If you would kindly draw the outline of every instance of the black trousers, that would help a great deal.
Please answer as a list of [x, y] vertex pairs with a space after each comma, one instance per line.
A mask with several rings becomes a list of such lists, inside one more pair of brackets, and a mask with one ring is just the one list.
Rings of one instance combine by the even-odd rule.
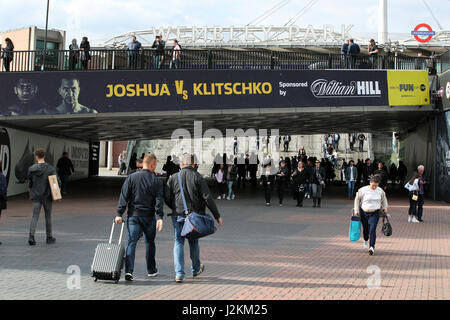
[[278, 190], [277, 188], [278, 193], [279, 203], [282, 204], [283, 202], [284, 196], [286, 189], [286, 182], [281, 182], [279, 183], [278, 184]]
[[419, 221], [422, 220], [423, 211], [424, 199], [424, 195], [419, 194], [417, 203], [418, 207], [417, 214], [417, 218]]
[[76, 66], [78, 62], [78, 58], [75, 56], [71, 56], [69, 62], [69, 66], [70, 70], [75, 70]]
[[9, 72], [10, 70], [10, 65], [12, 61], [12, 59], [10, 58], [3, 58], [3, 62], [5, 69], [6, 72]]
[[303, 201], [305, 194], [305, 190], [304, 188], [302, 192], [299, 191], [299, 187], [297, 186], [295, 190], [295, 197], [297, 201], [297, 205], [303, 205]]
[[270, 185], [268, 185], [264, 187], [265, 197], [265, 199], [266, 203], [270, 203], [271, 199], [271, 193], [272, 189]]
[[257, 180], [256, 173], [258, 172], [254, 171], [250, 171], [251, 183], [254, 188], [258, 187], [257, 186]]
[[225, 195], [226, 193], [226, 184], [224, 183], [217, 183], [218, 187], [219, 196]]
[[86, 60], [82, 60], [82, 69], [87, 70], [88, 68], [88, 64], [89, 60], [85, 59]]
[[242, 183], [242, 187], [245, 187], [245, 183], [246, 181], [245, 176], [245, 172], [241, 172], [243, 173], [239, 173], [238, 179], [237, 182], [237, 187], [239, 188]]
[[418, 201], [416, 200], [417, 201], [412, 200], [413, 193], [412, 192], [409, 194], [409, 198], [410, 206], [408, 212], [409, 215], [412, 216], [417, 216], [417, 205]]

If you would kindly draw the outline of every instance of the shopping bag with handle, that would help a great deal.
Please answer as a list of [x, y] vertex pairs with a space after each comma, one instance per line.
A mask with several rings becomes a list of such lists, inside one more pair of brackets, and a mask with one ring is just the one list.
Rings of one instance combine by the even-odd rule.
[[361, 227], [361, 221], [360, 217], [354, 214], [354, 212], [353, 210], [350, 223], [349, 232], [349, 237], [351, 242], [355, 242], [359, 240], [361, 232], [360, 233]]

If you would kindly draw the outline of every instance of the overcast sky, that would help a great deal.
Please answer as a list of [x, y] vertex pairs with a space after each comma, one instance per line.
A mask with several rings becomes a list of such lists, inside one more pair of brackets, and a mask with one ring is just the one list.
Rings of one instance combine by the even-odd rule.
[[[244, 26], [280, 1], [252, 0], [168, 0], [161, 1], [136, 0], [50, 0], [50, 9], [49, 28], [66, 30], [68, 42], [73, 38], [81, 39], [82, 36], [88, 36], [93, 44], [95, 44], [112, 37], [130, 31], [151, 29], [152, 27], [169, 26]], [[341, 24], [354, 25], [351, 33], [372, 33], [377, 31], [377, 20], [378, 0], [350, 0], [346, 1], [326, 0], [318, 0], [295, 24], [299, 26], [312, 25], [320, 29], [325, 24], [332, 24], [336, 30], [340, 30]], [[46, 0], [0, 0], [0, 30], [2, 31], [34, 25], [44, 27], [45, 23]], [[389, 20], [389, 31], [393, 33], [409, 33], [418, 23], [429, 23], [435, 31], [439, 27], [421, 0], [388, 0]], [[262, 25], [283, 25], [310, 2], [310, 0], [291, 0], [288, 4], [272, 16], [263, 21]], [[450, 30], [450, 0], [427, 0], [441, 26], [446, 30]]]

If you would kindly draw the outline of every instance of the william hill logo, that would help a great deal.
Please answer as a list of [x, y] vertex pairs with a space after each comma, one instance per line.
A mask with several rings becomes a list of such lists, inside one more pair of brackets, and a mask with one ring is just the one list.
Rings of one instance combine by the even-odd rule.
[[379, 97], [382, 93], [380, 89], [380, 85], [378, 81], [352, 81], [346, 84], [339, 81], [334, 80], [318, 79], [313, 82], [310, 87], [311, 93], [317, 98], [349, 97]]

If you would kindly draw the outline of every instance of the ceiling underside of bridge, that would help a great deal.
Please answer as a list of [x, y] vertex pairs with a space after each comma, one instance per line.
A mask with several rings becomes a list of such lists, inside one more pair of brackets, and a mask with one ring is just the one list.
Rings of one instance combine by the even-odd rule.
[[427, 107], [345, 107], [273, 109], [218, 110], [134, 113], [83, 115], [78, 115], [4, 117], [0, 119], [0, 125], [45, 134], [86, 141], [152, 139], [167, 139], [171, 137], [174, 130], [181, 128], [189, 130], [193, 136], [194, 121], [202, 121], [202, 131], [213, 128], [219, 129], [224, 136], [227, 129], [279, 129], [281, 135], [290, 134], [315, 134], [333, 132], [350, 132], [354, 131], [365, 132], [404, 132], [429, 119], [434, 112], [428, 105]]

